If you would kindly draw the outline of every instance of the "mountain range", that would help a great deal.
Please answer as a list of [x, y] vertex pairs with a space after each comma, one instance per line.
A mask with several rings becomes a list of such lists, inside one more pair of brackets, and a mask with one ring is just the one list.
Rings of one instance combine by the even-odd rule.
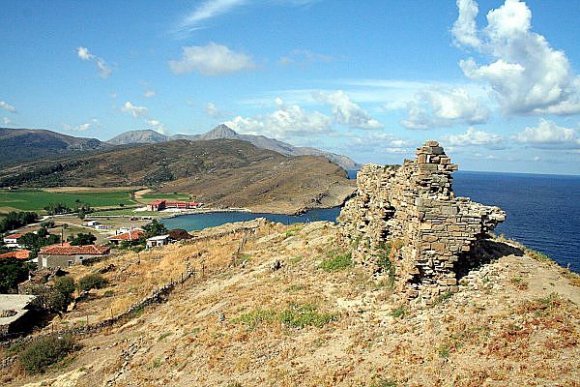
[[346, 170], [352, 170], [357, 169], [361, 166], [351, 159], [345, 156], [309, 147], [297, 147], [287, 143], [271, 138], [259, 135], [239, 134], [224, 124], [222, 124], [204, 134], [192, 135], [179, 134], [170, 136], [162, 134], [153, 130], [138, 130], [125, 132], [107, 141], [108, 144], [116, 145], [139, 144], [148, 144], [165, 142], [183, 139], [193, 141], [202, 141], [220, 139], [231, 139], [249, 142], [259, 148], [264, 149], [271, 150], [286, 156], [323, 156]]

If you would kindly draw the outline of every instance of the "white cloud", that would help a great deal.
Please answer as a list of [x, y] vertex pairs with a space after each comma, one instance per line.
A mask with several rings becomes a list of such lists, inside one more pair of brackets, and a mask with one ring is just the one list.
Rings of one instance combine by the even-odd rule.
[[3, 117], [2, 120], [3, 125], [9, 125], [13, 122], [7, 117]]
[[203, 22], [226, 13], [246, 3], [248, 0], [206, 0], [199, 5], [196, 9], [184, 18], [177, 28], [178, 31], [192, 31], [201, 28], [201, 22]]
[[516, 141], [536, 147], [545, 148], [580, 148], [580, 139], [577, 130], [570, 128], [560, 127], [556, 123], [541, 118], [537, 127], [527, 127], [521, 132], [514, 137]]
[[77, 54], [80, 59], [84, 61], [89, 61], [94, 62], [98, 70], [100, 76], [105, 79], [109, 77], [112, 73], [112, 69], [108, 66], [105, 60], [92, 54], [86, 47], [77, 47]]
[[357, 104], [351, 101], [348, 95], [343, 90], [332, 92], [317, 92], [313, 94], [314, 99], [320, 102], [331, 106], [334, 118], [334, 121], [352, 128], [371, 129], [379, 129], [383, 127], [383, 124], [373, 118], [363, 109]]
[[124, 105], [121, 107], [121, 111], [131, 114], [134, 118], [145, 116], [148, 114], [148, 110], [146, 107], [133, 105], [130, 101], [126, 101]]
[[63, 125], [65, 130], [70, 131], [83, 132], [96, 127], [99, 127], [100, 125], [99, 121], [95, 118], [94, 118], [89, 121], [75, 126], [74, 126], [66, 124]]
[[453, 135], [449, 135], [444, 138], [445, 144], [453, 147], [458, 146], [458, 147], [469, 146], [490, 146], [495, 148], [500, 147], [503, 140], [502, 136], [495, 134], [483, 131], [470, 127], [464, 134]]
[[472, 58], [460, 61], [460, 68], [469, 79], [488, 83], [504, 112], [510, 114], [548, 113], [553, 114], [573, 114], [580, 113], [580, 77], [574, 73], [564, 52], [553, 49], [544, 36], [531, 31], [531, 23], [532, 13], [525, 3], [518, 0], [507, 0], [500, 8], [491, 10], [487, 15], [488, 26], [478, 32], [476, 26], [477, 4], [472, 0], [458, 0], [459, 16], [452, 30], [455, 40], [458, 44], [475, 49], [481, 55], [489, 58], [489, 63], [480, 65]]
[[11, 105], [4, 101], [0, 100], [0, 109], [2, 109], [7, 111], [11, 113], [16, 113], [17, 111], [15, 107]]
[[159, 120], [153, 119], [147, 119], [146, 122], [147, 126], [148, 126], [152, 129], [162, 134], [166, 134], [167, 130], [163, 123], [162, 124]]
[[280, 98], [276, 98], [276, 102], [277, 110], [265, 116], [249, 117], [238, 116], [231, 120], [224, 123], [233, 129], [242, 133], [253, 134], [259, 134], [277, 138], [289, 138], [295, 136], [307, 136], [328, 133], [330, 132], [331, 118], [317, 111], [311, 112], [306, 111], [297, 105], [286, 105]]
[[480, 46], [481, 42], [477, 36], [477, 28], [475, 19], [478, 13], [478, 4], [473, 0], [457, 0], [457, 6], [459, 10], [459, 15], [452, 28], [452, 33], [458, 45], [476, 47]]
[[413, 101], [408, 103], [408, 118], [400, 123], [407, 128], [412, 129], [427, 129], [437, 127], [446, 127], [464, 123], [471, 124], [477, 124], [486, 122], [489, 116], [489, 111], [479, 100], [470, 95], [466, 89], [462, 88], [446, 89], [448, 88], [433, 88], [417, 93]]
[[155, 91], [151, 89], [147, 89], [144, 93], [144, 97], [149, 98], [153, 97], [157, 94], [156, 93]]
[[209, 102], [210, 103], [207, 103], [205, 107], [205, 111], [207, 115], [213, 118], [218, 118], [222, 116], [223, 115], [219, 108], [213, 103]]
[[243, 53], [238, 53], [231, 50], [228, 47], [211, 42], [205, 46], [195, 46], [183, 47], [182, 59], [169, 61], [169, 66], [173, 73], [178, 74], [189, 73], [195, 71], [207, 76], [213, 76], [241, 71], [254, 69], [256, 66], [251, 57]]
[[283, 65], [302, 65], [300, 66], [309, 65], [315, 63], [328, 63], [334, 61], [335, 59], [334, 57], [314, 52], [310, 50], [296, 49], [291, 51], [286, 55], [279, 59], [279, 63]]

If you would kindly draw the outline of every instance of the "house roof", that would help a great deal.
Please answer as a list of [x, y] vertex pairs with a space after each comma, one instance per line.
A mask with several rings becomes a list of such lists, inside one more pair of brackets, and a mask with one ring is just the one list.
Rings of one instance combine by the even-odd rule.
[[168, 236], [170, 235], [161, 235], [159, 236], [155, 236], [147, 239], [147, 241], [153, 241], [164, 240], [170, 237]]
[[148, 204], [153, 205], [159, 205], [166, 202], [166, 201], [167, 200], [157, 199], [152, 201]]
[[0, 255], [0, 259], [8, 259], [13, 258], [21, 260], [27, 260], [29, 257], [30, 251], [28, 250], [22, 249], [24, 250], [17, 250], [11, 251], [1, 254]]
[[40, 254], [45, 255], [107, 255], [110, 251], [110, 247], [102, 245], [103, 246], [92, 245], [76, 246], [72, 246], [69, 244], [54, 244], [56, 245], [47, 246], [40, 249]]
[[4, 237], [4, 239], [18, 239], [24, 235], [23, 233], [14, 233], [16, 234], [12, 234]]
[[140, 229], [136, 229], [128, 232], [109, 237], [108, 238], [109, 240], [128, 241], [134, 241], [139, 239], [144, 233], [144, 231]]

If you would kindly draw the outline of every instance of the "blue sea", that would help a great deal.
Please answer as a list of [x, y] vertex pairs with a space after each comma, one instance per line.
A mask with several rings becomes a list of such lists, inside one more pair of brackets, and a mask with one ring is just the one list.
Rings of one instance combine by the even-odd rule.
[[454, 174], [453, 188], [457, 196], [466, 196], [477, 202], [501, 207], [507, 214], [507, 220], [496, 228], [496, 233], [505, 235], [549, 256], [561, 265], [580, 272], [580, 176], [474, 172], [460, 171]]
[[[576, 272], [580, 272], [580, 176], [570, 176], [500, 173], [474, 172], [460, 171], [454, 174], [454, 189], [457, 196], [466, 196], [477, 202], [501, 207], [507, 214], [507, 220], [496, 228], [496, 233], [518, 241], [529, 247], [544, 253], [565, 267], [569, 267]], [[180, 216], [163, 221], [168, 228], [181, 228], [189, 230], [198, 230], [231, 222], [251, 220], [260, 217], [287, 224], [320, 220], [335, 221], [340, 211], [339, 207], [320, 210], [312, 210], [298, 216], [235, 212], [211, 213], [205, 214]], [[351, 178], [355, 177], [357, 173], [349, 171]]]

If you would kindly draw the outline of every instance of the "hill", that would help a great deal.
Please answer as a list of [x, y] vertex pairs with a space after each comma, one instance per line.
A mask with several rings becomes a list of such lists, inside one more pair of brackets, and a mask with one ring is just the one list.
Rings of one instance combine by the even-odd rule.
[[306, 208], [330, 207], [342, 204], [345, 198], [354, 191], [353, 183], [347, 179], [345, 171], [325, 158], [308, 156], [296, 157], [287, 157], [275, 152], [257, 148], [248, 142], [236, 140], [219, 140], [197, 141], [178, 140], [162, 143], [120, 147], [78, 155], [58, 158], [53, 161], [44, 160], [0, 171], [0, 187], [14, 186], [25, 187], [56, 187], [60, 186], [79, 187], [104, 187], [149, 186], [163, 192], [183, 192], [193, 195], [196, 200], [221, 206], [247, 207], [276, 212], [293, 212]]
[[182, 139], [194, 141], [202, 141], [220, 139], [234, 139], [249, 142], [259, 148], [271, 150], [287, 156], [302, 156], [306, 155], [315, 156], [323, 156], [340, 166], [346, 170], [351, 170], [358, 169], [360, 166], [351, 159], [345, 156], [308, 147], [296, 147], [287, 143], [274, 139], [259, 135], [253, 135], [239, 134], [226, 125], [222, 124], [206, 133], [199, 135], [189, 135], [179, 134], [171, 136], [167, 136], [151, 130], [131, 131], [123, 133], [107, 142], [116, 145], [141, 143], [157, 143]]
[[[232, 386], [487, 386], [573, 386], [580, 378], [578, 366], [580, 333], [578, 278], [554, 264], [527, 256], [504, 255], [464, 276], [456, 293], [442, 295], [433, 305], [420, 308], [406, 305], [393, 297], [393, 290], [372, 278], [365, 269], [336, 259], [343, 253], [337, 249], [338, 227], [324, 222], [290, 226], [260, 222], [242, 225], [250, 230], [236, 232], [233, 225], [204, 231], [191, 243], [113, 257], [92, 267], [76, 266], [68, 269], [75, 279], [92, 272], [101, 271], [110, 284], [104, 288], [91, 291], [91, 295], [43, 330], [45, 334], [75, 327], [82, 333], [88, 319], [90, 325], [121, 314], [133, 306], [136, 310], [114, 324], [76, 337], [83, 348], [41, 375], [25, 375], [16, 363], [2, 371], [0, 383], [13, 386], [27, 384], [61, 386], [111, 385]], [[163, 285], [194, 271], [193, 275], [155, 305], [141, 309], [138, 303]], [[4, 355], [11, 356], [19, 347]]]
[[70, 136], [46, 130], [18, 129], [14, 129], [0, 128], [0, 169], [8, 166], [39, 159], [83, 152], [90, 150], [106, 149], [110, 146], [94, 138], [83, 138]]

